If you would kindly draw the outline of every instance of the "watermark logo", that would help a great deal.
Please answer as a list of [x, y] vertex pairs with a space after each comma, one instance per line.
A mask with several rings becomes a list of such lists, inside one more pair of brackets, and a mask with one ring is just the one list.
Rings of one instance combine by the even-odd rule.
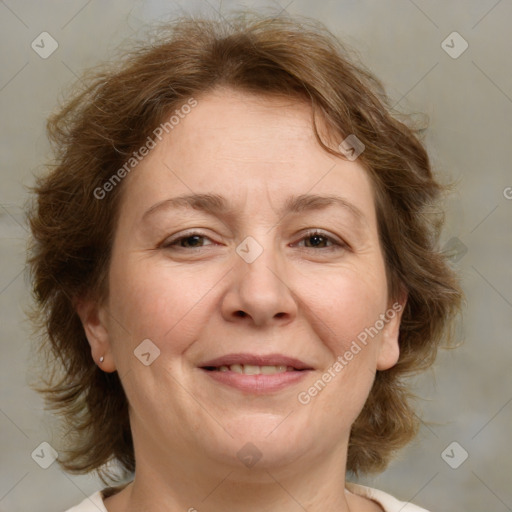
[[57, 41], [47, 32], [42, 32], [31, 42], [31, 47], [42, 59], [46, 59], [50, 57], [57, 49], [59, 45]]
[[462, 259], [468, 251], [468, 247], [457, 237], [452, 237], [444, 246], [442, 250], [453, 263], [455, 263]]
[[458, 32], [454, 31], [455, 32], [450, 33], [446, 38], [441, 44], [442, 49], [453, 59], [456, 59], [462, 55], [467, 49], [469, 45], [468, 43]]
[[251, 468], [262, 458], [262, 453], [253, 443], [247, 442], [237, 453], [237, 457], [246, 467]]
[[252, 237], [248, 236], [238, 245], [236, 249], [236, 253], [249, 264], [253, 262], [261, 255], [263, 251], [263, 247]]
[[46, 469], [52, 465], [54, 461], [58, 458], [58, 454], [56, 450], [47, 442], [43, 442], [37, 446], [37, 447], [31, 454], [32, 459], [43, 469]]
[[134, 355], [146, 366], [150, 366], [160, 355], [160, 350], [157, 345], [153, 343], [150, 339], [145, 339], [138, 345], [134, 351]]
[[355, 161], [365, 149], [365, 145], [355, 134], [351, 134], [344, 139], [338, 146], [339, 151], [350, 161]]
[[466, 461], [469, 456], [468, 452], [457, 442], [455, 441], [448, 445], [445, 449], [441, 454], [441, 458], [453, 469], [457, 469]]

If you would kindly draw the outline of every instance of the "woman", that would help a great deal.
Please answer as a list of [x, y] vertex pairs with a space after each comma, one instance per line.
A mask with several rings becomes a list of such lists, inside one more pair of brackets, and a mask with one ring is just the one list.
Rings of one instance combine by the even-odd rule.
[[[313, 21], [242, 16], [223, 23], [181, 19], [169, 31], [99, 74], [49, 121], [49, 133], [56, 146], [57, 164], [35, 187], [37, 200], [29, 217], [34, 238], [30, 258], [37, 309], [53, 371], [43, 390], [68, 421], [69, 435], [58, 459], [63, 468], [76, 472], [98, 471], [104, 482], [122, 482], [86, 499], [71, 511], [252, 510], [423, 511], [380, 491], [346, 482], [346, 475], [383, 471], [394, 452], [413, 438], [418, 427], [403, 377], [431, 365], [461, 301], [461, 288], [436, 246], [441, 222], [430, 213], [444, 189], [433, 177], [427, 154], [414, 131], [392, 117], [379, 81], [349, 61], [342, 47], [326, 29]], [[118, 476], [111, 465], [123, 468]]]

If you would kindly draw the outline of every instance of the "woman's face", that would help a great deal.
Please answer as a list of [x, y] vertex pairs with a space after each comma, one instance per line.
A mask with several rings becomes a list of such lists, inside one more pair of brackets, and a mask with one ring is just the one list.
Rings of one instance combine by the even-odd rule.
[[[343, 460], [352, 423], [364, 405], [377, 369], [390, 368], [398, 359], [399, 308], [388, 301], [385, 268], [379, 241], [371, 183], [361, 164], [330, 155], [320, 147], [313, 134], [310, 106], [291, 99], [265, 98], [221, 88], [204, 96], [130, 173], [126, 181], [110, 266], [108, 302], [86, 318], [81, 314], [96, 362], [104, 354], [103, 370], [118, 371], [128, 398], [137, 460], [180, 461], [180, 465], [216, 463], [228, 466], [269, 468], [291, 462], [310, 464], [313, 458]], [[200, 194], [218, 198], [190, 203], [174, 198]]]

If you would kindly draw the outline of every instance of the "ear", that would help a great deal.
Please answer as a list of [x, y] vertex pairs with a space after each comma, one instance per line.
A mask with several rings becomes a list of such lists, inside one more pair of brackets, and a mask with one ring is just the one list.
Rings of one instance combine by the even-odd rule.
[[[99, 303], [90, 299], [79, 299], [75, 301], [75, 309], [80, 319], [82, 324], [91, 349], [91, 354], [94, 361], [104, 372], [114, 372], [116, 368], [112, 353], [109, 334], [108, 313], [106, 306], [97, 304]], [[104, 360], [100, 361], [101, 357]]]
[[402, 291], [400, 298], [394, 302], [389, 304], [385, 316], [385, 325], [383, 329], [377, 362], [377, 370], [383, 371], [392, 367], [397, 363], [400, 354], [399, 339], [399, 330], [402, 316], [407, 300], [407, 292]]

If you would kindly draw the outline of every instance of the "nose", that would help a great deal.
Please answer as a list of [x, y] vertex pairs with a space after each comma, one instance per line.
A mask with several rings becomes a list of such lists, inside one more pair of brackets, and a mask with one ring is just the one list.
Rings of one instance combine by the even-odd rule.
[[253, 262], [249, 263], [235, 253], [235, 268], [229, 273], [231, 281], [230, 288], [224, 297], [222, 308], [222, 313], [225, 320], [250, 323], [258, 327], [273, 324], [283, 325], [293, 320], [297, 314], [297, 304], [289, 280], [289, 272], [286, 272], [286, 265], [277, 249], [270, 247], [272, 243], [267, 243], [262, 252]]

